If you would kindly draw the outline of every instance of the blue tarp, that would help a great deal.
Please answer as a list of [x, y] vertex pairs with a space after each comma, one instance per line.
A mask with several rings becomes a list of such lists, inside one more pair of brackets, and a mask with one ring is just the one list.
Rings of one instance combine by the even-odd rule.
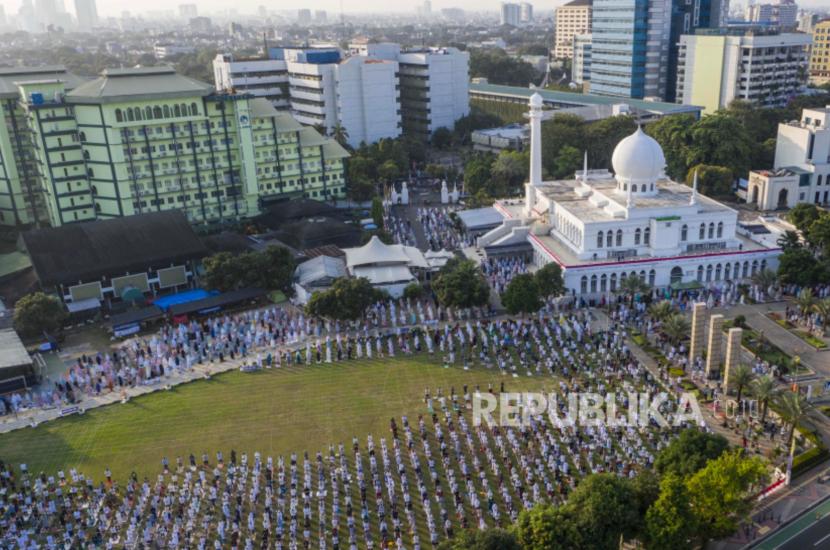
[[219, 291], [208, 291], [201, 289], [195, 289], [160, 297], [154, 300], [153, 304], [166, 312], [171, 306], [183, 304], [207, 298], [211, 296], [219, 295]]

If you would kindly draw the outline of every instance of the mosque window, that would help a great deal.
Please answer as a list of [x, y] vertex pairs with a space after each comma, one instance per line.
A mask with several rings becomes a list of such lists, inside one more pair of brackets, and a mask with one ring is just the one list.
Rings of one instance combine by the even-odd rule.
[[635, 229], [634, 243], [635, 245], [639, 245], [641, 240], [641, 232], [640, 228]]
[[606, 234], [606, 246], [609, 247], [609, 248], [613, 246], [613, 232], [609, 230]]
[[715, 281], [720, 281], [722, 273], [722, 266], [720, 263], [716, 265], [715, 270]]
[[597, 292], [597, 276], [592, 274], [591, 279], [591, 290], [592, 294]]
[[621, 229], [618, 229], [616, 233], [616, 246], [622, 246], [622, 243], [623, 233]]
[[606, 274], [602, 274], [600, 278], [600, 291], [602, 292], [606, 292], [607, 288], [607, 276]]
[[708, 265], [706, 269], [706, 281], [708, 282], [712, 280], [713, 269], [712, 265]]
[[587, 276], [582, 276], [581, 279], [581, 293], [587, 293], [587, 289], [588, 281]]
[[115, 111], [116, 121], [119, 122], [123, 122], [123, 114], [121, 109], [116, 109]]
[[704, 267], [701, 265], [697, 267], [697, 281], [702, 283], [703, 279]]
[[617, 278], [616, 274], [611, 274], [610, 279], [610, 291], [612, 292], [616, 291], [617, 285]]
[[681, 233], [680, 240], [682, 241], [686, 241], [688, 237], [688, 225], [684, 224], [681, 229]]
[[723, 236], [723, 222], [719, 222], [717, 226], [717, 236], [718, 238], [722, 238]]
[[701, 223], [699, 229], [699, 240], [703, 240], [705, 237], [705, 223]]
[[708, 228], [708, 237], [709, 239], [713, 239], [715, 235], [715, 224], [711, 221]]
[[724, 268], [724, 279], [726, 280], [730, 280], [731, 274], [731, 268], [730, 264], [727, 263]]
[[597, 246], [598, 248], [602, 248], [603, 246], [603, 236], [604, 236], [602, 231], [599, 231], [597, 235]]
[[648, 284], [651, 286], [654, 286], [656, 278], [656, 271], [652, 268], [649, 272]]
[[650, 228], [646, 227], [644, 231], [644, 244], [648, 246], [649, 244], [650, 246]]

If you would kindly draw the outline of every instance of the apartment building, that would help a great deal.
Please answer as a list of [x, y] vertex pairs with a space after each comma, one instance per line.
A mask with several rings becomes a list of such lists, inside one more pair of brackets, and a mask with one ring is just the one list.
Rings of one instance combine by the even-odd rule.
[[799, 33], [779, 33], [767, 30], [736, 30], [718, 29], [681, 36], [678, 60], [677, 95], [678, 102], [703, 106], [707, 114], [725, 106], [735, 99], [749, 100], [763, 106], [784, 106], [790, 98], [803, 92], [805, 88], [809, 50], [811, 39], [810, 35]]
[[289, 90], [287, 65], [281, 49], [271, 48], [269, 57], [263, 58], [254, 58], [246, 57], [236, 58], [230, 54], [218, 54], [213, 63], [214, 76], [217, 91], [233, 90], [237, 92], [243, 92], [267, 99], [276, 109], [287, 109], [289, 105]]
[[591, 34], [592, 0], [573, 0], [555, 9], [555, 31], [554, 58], [559, 59], [572, 59], [574, 55], [574, 38], [578, 35]]
[[818, 86], [830, 83], [830, 19], [826, 19], [815, 24], [812, 31], [812, 48], [810, 57], [809, 74], [809, 78], [810, 84]]
[[[71, 75], [43, 78], [43, 73], [0, 77], [2, 83], [14, 77], [17, 99], [4, 100], [4, 111], [14, 108], [16, 117], [7, 116], [0, 142], [0, 167], [7, 186], [16, 192], [0, 195], [0, 223], [8, 225], [42, 222], [55, 226], [84, 221], [175, 209], [182, 211], [192, 223], [212, 223], [256, 216], [264, 203], [298, 197], [331, 199], [345, 196], [344, 160], [349, 154], [333, 140], [322, 137], [315, 129], [302, 126], [286, 112], [278, 112], [268, 101], [245, 94], [217, 94], [211, 85], [179, 75], [169, 66], [107, 70], [94, 80], [78, 84]], [[16, 163], [16, 147], [8, 137], [23, 131], [14, 127], [24, 121], [30, 139], [22, 147], [22, 156], [30, 162]], [[26, 166], [36, 167], [37, 173], [26, 177], [37, 185], [17, 183]], [[29, 208], [29, 204], [44, 205], [41, 210]], [[45, 214], [40, 219], [32, 219], [37, 211]], [[8, 176], [17, 172], [17, 180]]]

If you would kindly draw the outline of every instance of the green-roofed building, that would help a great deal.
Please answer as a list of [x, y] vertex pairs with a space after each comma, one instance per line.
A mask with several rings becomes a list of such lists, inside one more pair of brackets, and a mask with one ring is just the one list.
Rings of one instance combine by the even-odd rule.
[[[180, 208], [192, 223], [211, 223], [257, 216], [264, 203], [298, 197], [326, 200], [345, 196], [344, 159], [349, 155], [338, 143], [299, 123], [286, 113], [277, 111], [266, 100], [243, 94], [217, 94], [211, 85], [180, 75], [168, 66], [105, 70], [98, 79], [82, 82], [67, 73], [48, 77], [41, 72], [16, 82], [14, 105], [30, 134], [31, 154], [37, 168], [35, 193], [40, 195], [46, 215], [37, 220], [14, 213], [15, 205], [3, 210], [2, 224], [23, 224], [46, 221], [54, 226], [77, 222]], [[0, 134], [0, 149], [4, 171], [13, 148]], [[0, 94], [7, 90], [0, 72]], [[20, 194], [29, 188], [19, 184]], [[6, 134], [10, 126], [7, 114]]]

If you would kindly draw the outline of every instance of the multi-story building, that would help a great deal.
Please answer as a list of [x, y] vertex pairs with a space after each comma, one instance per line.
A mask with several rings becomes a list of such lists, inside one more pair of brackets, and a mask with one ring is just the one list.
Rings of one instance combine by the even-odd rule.
[[178, 7], [180, 17], [186, 20], [198, 16], [198, 10], [197, 5], [192, 3], [186, 4], [180, 4]]
[[250, 94], [267, 99], [276, 109], [285, 109], [289, 107], [288, 71], [283, 48], [270, 48], [268, 57], [243, 57], [237, 58], [230, 54], [218, 54], [213, 63], [215, 87], [218, 91], [233, 90]]
[[269, 50], [269, 59], [250, 59], [236, 60], [228, 54], [220, 54], [213, 62], [217, 90], [241, 90], [270, 99], [276, 108], [289, 109], [301, 123], [319, 126], [330, 132], [338, 125], [346, 130], [349, 143], [353, 146], [399, 136], [402, 130], [427, 138], [438, 127], [452, 128], [456, 120], [469, 112], [468, 87], [468, 71], [469, 55], [454, 48], [439, 48], [402, 51], [398, 44], [361, 42], [348, 45], [350, 56], [344, 56], [338, 48], [273, 48]]
[[297, 12], [297, 24], [307, 24], [311, 23], [312, 17], [311, 10], [307, 9], [298, 9]]
[[405, 133], [426, 138], [442, 127], [452, 129], [458, 119], [469, 114], [469, 53], [449, 47], [406, 51], [399, 54], [400, 103], [403, 129]]
[[[4, 103], [6, 121], [0, 137], [0, 159], [8, 193], [0, 196], [3, 213], [0, 223], [11, 224], [32, 223], [38, 199], [26, 199], [26, 195], [39, 194], [50, 225], [58, 226], [74, 222], [174, 209], [182, 210], [192, 223], [209, 223], [247, 218], [258, 214], [263, 203], [301, 196], [324, 200], [345, 196], [343, 159], [348, 155], [334, 140], [323, 138], [312, 128], [303, 127], [287, 113], [278, 112], [266, 100], [245, 94], [217, 94], [210, 85], [180, 75], [167, 67], [107, 70], [95, 80], [79, 84], [74, 76], [33, 72], [1, 78], [16, 83]], [[20, 147], [10, 138], [16, 133], [31, 138], [23, 150], [23, 162], [17, 162]], [[38, 183], [36, 191], [26, 184], [20, 174], [25, 172]]]
[[774, 166], [774, 170], [758, 170], [750, 172], [746, 198], [747, 202], [763, 210], [771, 210], [779, 208], [791, 208], [801, 201], [821, 205], [830, 205], [830, 106], [818, 109], [804, 109], [800, 121], [781, 123], [778, 128]]
[[96, 2], [95, 0], [75, 0], [75, 8], [78, 27], [82, 30], [89, 30], [97, 24], [98, 18]]
[[574, 83], [583, 85], [590, 80], [591, 62], [591, 48], [592, 36], [589, 34], [580, 34], [574, 36], [572, 50], [573, 48], [572, 75], [571, 79]]
[[157, 59], [162, 60], [173, 56], [185, 54], [190, 54], [195, 52], [195, 47], [183, 44], [165, 43], [156, 43], [154, 46], [154, 55]]
[[773, 31], [748, 31], [719, 29], [682, 36], [680, 41], [679, 64], [677, 83], [677, 102], [703, 106], [708, 113], [729, 105], [733, 99], [748, 100], [763, 106], [784, 106], [790, 98], [803, 92], [805, 87], [810, 39], [810, 35], [798, 33], [777, 33]]
[[500, 25], [510, 25], [516, 27], [520, 26], [521, 8], [519, 4], [505, 2], [501, 4], [500, 21]]
[[821, 85], [830, 83], [830, 19], [825, 19], [815, 24], [812, 33], [812, 47], [810, 56], [809, 73], [809, 80], [812, 85]]
[[533, 21], [533, 6], [528, 2], [523, 2], [519, 4], [520, 9], [519, 22], [524, 25], [531, 24]]
[[674, 96], [674, 77], [670, 78], [676, 71], [676, 45], [680, 34], [697, 28], [714, 27], [721, 23], [724, 0], [656, 0], [594, 0], [592, 10], [592, 68], [591, 91], [598, 94], [636, 98], [656, 98], [661, 99]]
[[591, 34], [592, 0], [573, 0], [555, 9], [555, 31], [554, 58], [559, 59], [569, 59], [574, 57], [574, 38], [578, 35]]
[[798, 5], [792, 0], [780, 0], [776, 3], [753, 4], [747, 5], [746, 14], [746, 18], [748, 22], [766, 25], [771, 25], [789, 29], [794, 29], [798, 22]]

